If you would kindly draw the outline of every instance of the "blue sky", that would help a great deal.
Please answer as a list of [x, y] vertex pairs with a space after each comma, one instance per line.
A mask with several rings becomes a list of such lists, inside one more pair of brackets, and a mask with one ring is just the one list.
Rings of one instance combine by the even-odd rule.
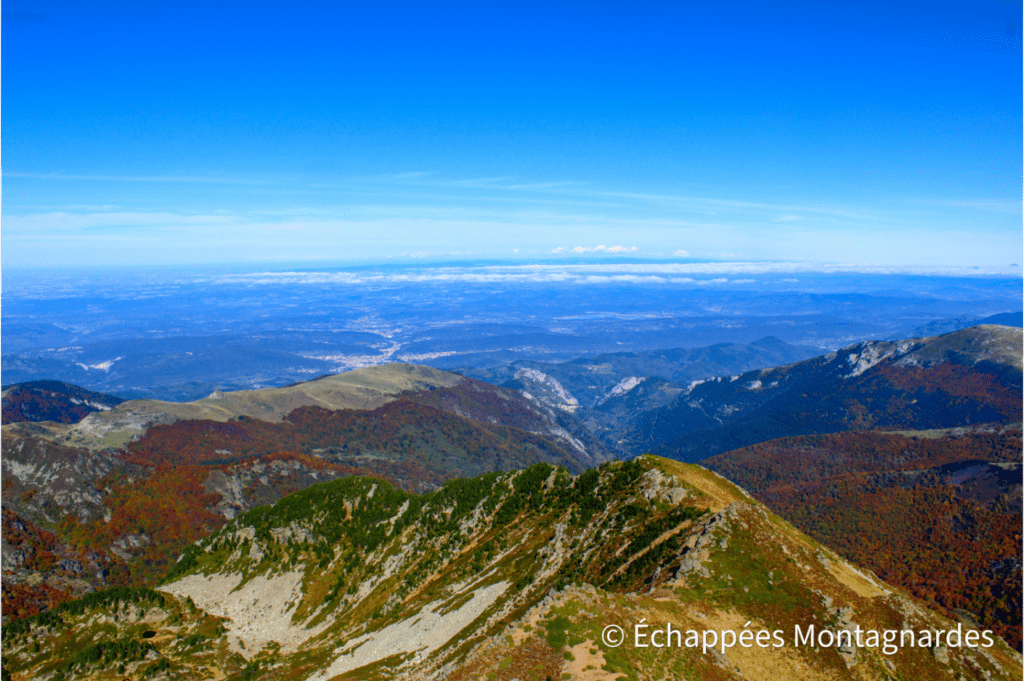
[[875, 266], [1007, 267], [1022, 260], [1021, 4], [974, 2], [855, 3], [715, 2], [232, 3], [224, 2], [71, 3], [6, 1], [3, 5], [3, 194], [2, 265], [53, 267], [215, 263], [406, 261], [417, 258], [539, 258], [577, 255], [847, 263]]

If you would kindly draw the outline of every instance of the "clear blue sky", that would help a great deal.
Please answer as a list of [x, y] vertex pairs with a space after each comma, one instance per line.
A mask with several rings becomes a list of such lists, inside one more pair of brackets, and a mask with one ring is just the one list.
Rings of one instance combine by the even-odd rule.
[[1005, 266], [1022, 260], [1021, 3], [957, 2], [415, 2], [6, 2], [2, 23], [3, 265], [52, 267], [181, 263], [406, 259], [410, 256], [532, 258], [598, 249], [644, 257], [795, 260], [873, 264]]

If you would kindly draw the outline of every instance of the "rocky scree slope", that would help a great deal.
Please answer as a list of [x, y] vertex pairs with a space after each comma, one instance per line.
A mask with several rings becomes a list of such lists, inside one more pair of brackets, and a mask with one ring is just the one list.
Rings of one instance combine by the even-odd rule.
[[535, 434], [547, 436], [560, 442], [574, 451], [574, 456], [589, 467], [613, 458], [611, 451], [569, 410], [556, 408], [543, 401], [535, 399], [507, 387], [501, 387], [467, 377], [452, 386], [429, 390], [408, 391], [401, 393], [404, 399], [433, 407], [486, 423], [509, 426]]
[[161, 674], [161, 678], [298, 679], [615, 679], [852, 679], [1019, 678], [1021, 657], [999, 640], [990, 648], [905, 647], [891, 656], [871, 647], [815, 648], [810, 646], [697, 648], [611, 647], [600, 638], [605, 625], [670, 624], [683, 630], [781, 629], [790, 640], [794, 625], [873, 629], [951, 629], [952, 623], [808, 539], [722, 477], [695, 466], [647, 456], [629, 462], [606, 464], [575, 477], [543, 463], [520, 471], [456, 480], [427, 495], [409, 495], [378, 479], [348, 478], [318, 485], [240, 516], [186, 550], [157, 591], [119, 597], [101, 595], [3, 628], [4, 671], [13, 679], [111, 679]]
[[694, 461], [726, 451], [785, 436], [869, 429], [895, 430], [941, 428], [993, 422], [1019, 422], [1022, 409], [1022, 330], [1015, 328], [985, 325], [968, 328], [942, 336], [893, 342], [881, 341], [862, 342], [817, 358], [789, 365], [691, 383], [671, 404], [637, 415], [620, 444], [631, 453], [650, 451], [681, 460]]

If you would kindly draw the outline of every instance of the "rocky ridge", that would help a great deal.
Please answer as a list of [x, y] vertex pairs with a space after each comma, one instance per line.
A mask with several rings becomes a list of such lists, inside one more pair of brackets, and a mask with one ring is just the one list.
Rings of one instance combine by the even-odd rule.
[[[113, 609], [107, 601], [71, 608], [4, 629], [4, 665], [11, 678], [101, 679], [160, 673], [165, 678], [326, 679], [339, 677], [413, 679], [635, 678], [765, 679], [1018, 678], [1022, 658], [999, 640], [989, 647], [933, 645], [931, 632], [958, 626], [805, 537], [732, 484], [699, 467], [647, 456], [628, 463], [606, 464], [576, 477], [547, 465], [453, 482], [426, 496], [408, 495], [377, 479], [349, 478], [319, 485], [241, 515], [185, 552], [161, 587]], [[928, 645], [905, 645], [890, 653], [876, 643], [806, 645], [794, 641], [794, 626], [835, 632], [852, 629], [928, 631]], [[633, 634], [665, 629], [667, 623], [688, 635], [717, 635], [714, 645], [653, 646]], [[780, 631], [781, 644], [739, 646], [725, 632]], [[629, 640], [616, 646], [601, 636], [610, 624], [621, 627]], [[117, 641], [148, 641], [147, 651], [115, 647]]]

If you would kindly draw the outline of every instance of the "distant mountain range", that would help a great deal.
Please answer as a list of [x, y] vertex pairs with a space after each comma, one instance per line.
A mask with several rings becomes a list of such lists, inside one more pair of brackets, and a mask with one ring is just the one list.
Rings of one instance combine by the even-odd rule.
[[[226, 419], [244, 415], [266, 420], [279, 420], [297, 406], [314, 405], [326, 408], [369, 408], [381, 405], [404, 390], [419, 393], [409, 398], [485, 421], [496, 420], [534, 432], [548, 432], [573, 445], [595, 450], [600, 456], [608, 452], [626, 453], [619, 443], [622, 427], [634, 414], [670, 403], [692, 380], [788, 363], [813, 356], [815, 351], [767, 337], [750, 344], [722, 344], [701, 348], [684, 348], [643, 353], [615, 353], [561, 363], [519, 362], [491, 369], [462, 368], [466, 380], [427, 367], [395, 369], [407, 365], [389, 364], [298, 383], [287, 387], [252, 391], [216, 392], [197, 401], [185, 403], [134, 399], [107, 414], [95, 416], [79, 426], [66, 428], [44, 427], [46, 436], [74, 446], [95, 447], [121, 446], [151, 425], [183, 419]], [[502, 398], [494, 402], [494, 389], [487, 384], [499, 384], [505, 391]], [[483, 398], [487, 406], [470, 407], [466, 405]], [[110, 396], [108, 402], [116, 405], [118, 398]], [[443, 389], [435, 395], [425, 389]]]
[[818, 358], [784, 366], [694, 382], [669, 404], [632, 415], [620, 445], [631, 453], [649, 451], [693, 462], [725, 451], [784, 436], [868, 429], [921, 429], [951, 427], [981, 423], [1019, 421], [1022, 409], [1021, 392], [1022, 333], [1019, 329], [990, 325], [972, 327], [942, 336], [912, 340], [862, 342]]
[[[651, 456], [629, 462], [605, 464], [576, 477], [541, 463], [521, 471], [454, 480], [429, 495], [410, 495], [378, 479], [356, 477], [322, 483], [241, 515], [186, 550], [157, 589], [119, 589], [93, 595], [3, 627], [4, 673], [14, 681], [48, 677], [101, 678], [356, 679], [606, 679], [610, 678], [789, 679], [1017, 679], [1021, 658], [997, 638], [985, 638], [931, 611], [804, 536], [726, 480], [701, 468]], [[883, 648], [886, 630], [911, 630], [899, 647]], [[678, 644], [666, 630], [668, 624], [680, 632]]]
[[92, 414], [78, 423], [66, 424], [46, 423], [36, 424], [24, 423], [5, 426], [5, 434], [36, 435], [67, 445], [91, 448], [122, 447], [154, 425], [175, 423], [180, 420], [204, 419], [222, 422], [244, 416], [277, 423], [299, 406], [314, 406], [326, 409], [373, 409], [401, 397], [489, 423], [502, 424], [554, 437], [588, 457], [588, 447], [595, 450], [595, 462], [605, 459], [606, 452], [600, 443], [572, 419], [558, 411], [524, 398], [516, 391], [499, 388], [454, 374], [426, 367], [395, 363], [328, 376], [281, 388], [213, 394], [195, 402], [185, 403], [144, 400], [126, 401], [109, 410]]
[[[210, 325], [220, 330], [224, 323], [186, 324], [185, 328], [207, 327], [207, 335], [187, 335], [177, 317], [166, 320], [170, 328], [151, 329], [142, 337], [134, 337], [133, 325], [121, 315], [131, 313], [118, 303], [110, 313], [111, 328], [93, 329], [94, 318], [78, 319], [67, 329], [44, 323], [17, 321], [4, 316], [2, 361], [5, 384], [42, 380], [61, 380], [128, 399], [195, 401], [217, 390], [223, 392], [278, 387], [317, 376], [399, 361], [458, 371], [459, 367], [495, 367], [520, 360], [567, 361], [581, 356], [629, 350], [642, 352], [664, 348], [705, 346], [723, 342], [746, 343], [771, 335], [793, 342], [795, 338], [817, 346], [834, 344], [834, 335], [842, 339], [874, 337], [892, 326], [816, 314], [781, 314], [765, 316], [689, 316], [677, 319], [660, 315], [584, 316], [575, 319], [511, 320], [504, 322], [463, 322], [432, 313], [425, 318], [411, 319], [409, 310], [391, 310], [392, 321], [373, 331], [356, 331], [343, 318], [352, 312], [298, 322], [282, 320], [239, 333], [210, 333]], [[191, 311], [202, 318], [222, 315], [195, 306]], [[140, 326], [151, 327], [155, 319], [147, 314]], [[499, 318], [510, 311], [494, 311]], [[436, 301], [424, 301], [424, 310]]]
[[[577, 405], [584, 409], [592, 409], [621, 393], [638, 378], [656, 377], [668, 382], [685, 385], [694, 380], [791, 363], [818, 355], [814, 349], [789, 344], [772, 337], [766, 337], [749, 344], [727, 343], [697, 348], [681, 348], [644, 352], [628, 352], [605, 354], [559, 363], [521, 361], [488, 369], [466, 368], [458, 370], [465, 375], [508, 387], [545, 392], [560, 387], [566, 393], [561, 406]], [[546, 382], [549, 388], [540, 387]]]
[[748, 345], [727, 344], [702, 348], [640, 353], [618, 353], [554, 364], [519, 362], [491, 369], [463, 369], [467, 374], [520, 391], [526, 398], [575, 417], [610, 450], [624, 457], [649, 452], [692, 462], [728, 450], [788, 435], [834, 432], [853, 429], [946, 427], [1020, 419], [1022, 331], [1005, 325], [972, 326], [943, 336], [895, 341], [865, 341], [816, 358], [811, 351], [769, 337]]

